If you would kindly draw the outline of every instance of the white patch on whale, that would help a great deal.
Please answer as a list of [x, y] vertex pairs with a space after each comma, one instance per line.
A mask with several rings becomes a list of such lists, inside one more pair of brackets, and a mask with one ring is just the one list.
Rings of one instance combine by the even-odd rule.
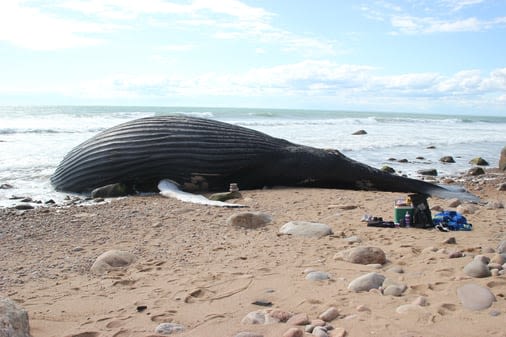
[[160, 190], [160, 194], [165, 197], [174, 198], [180, 201], [213, 206], [226, 207], [236, 208], [245, 207], [244, 205], [229, 203], [218, 201], [210, 200], [203, 196], [181, 191], [175, 183], [167, 179], [162, 179], [158, 184], [158, 189]]

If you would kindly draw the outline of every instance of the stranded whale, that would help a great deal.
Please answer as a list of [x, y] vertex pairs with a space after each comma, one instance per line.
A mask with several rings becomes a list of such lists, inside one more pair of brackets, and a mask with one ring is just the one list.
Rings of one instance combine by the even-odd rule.
[[63, 159], [51, 177], [51, 182], [56, 190], [81, 193], [86, 193], [98, 187], [113, 183], [124, 183], [134, 191], [155, 191], [160, 180], [168, 179], [176, 183], [185, 191], [224, 191], [232, 181], [242, 189], [254, 189], [270, 186], [312, 187], [418, 193], [446, 198], [455, 197], [475, 201], [476, 197], [462, 190], [453, 190], [423, 181], [390, 174], [348, 158], [337, 150], [320, 149], [296, 144], [243, 127], [214, 120], [183, 116], [158, 116], [133, 120], [108, 129], [98, 134], [71, 150]]

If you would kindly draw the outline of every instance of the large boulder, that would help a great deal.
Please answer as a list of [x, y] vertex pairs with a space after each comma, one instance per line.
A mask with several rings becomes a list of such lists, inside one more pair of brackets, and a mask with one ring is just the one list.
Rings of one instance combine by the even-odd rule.
[[30, 332], [29, 324], [28, 315], [27, 311], [20, 307], [14, 302], [8, 298], [0, 297], [0, 337], [31, 337]]

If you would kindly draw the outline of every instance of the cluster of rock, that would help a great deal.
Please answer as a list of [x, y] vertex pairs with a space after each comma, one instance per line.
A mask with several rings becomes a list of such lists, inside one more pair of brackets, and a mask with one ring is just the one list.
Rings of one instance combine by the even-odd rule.
[[490, 258], [483, 255], [479, 255], [475, 256], [473, 260], [467, 264], [464, 268], [464, 273], [469, 276], [475, 278], [481, 278], [493, 276], [504, 275], [506, 268], [506, 240], [502, 240], [499, 244], [497, 248], [496, 254]]
[[[269, 324], [280, 323], [285, 323], [291, 326], [281, 337], [302, 337], [305, 333], [309, 333], [314, 336], [323, 337], [342, 337], [346, 335], [346, 330], [343, 328], [336, 328], [329, 323], [339, 317], [339, 310], [335, 307], [329, 307], [315, 319], [310, 319], [307, 313], [294, 313], [277, 309], [266, 309], [249, 312], [242, 320], [241, 323], [247, 325]], [[256, 333], [246, 331], [242, 331], [235, 335], [235, 337], [263, 337], [263, 335]]]

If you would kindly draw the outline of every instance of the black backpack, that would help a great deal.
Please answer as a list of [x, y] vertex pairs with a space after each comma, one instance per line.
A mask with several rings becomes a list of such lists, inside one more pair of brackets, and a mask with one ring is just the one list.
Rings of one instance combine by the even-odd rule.
[[424, 194], [410, 194], [409, 196], [411, 199], [413, 207], [412, 227], [421, 228], [430, 228], [434, 227], [431, 212], [427, 200], [428, 196]]

